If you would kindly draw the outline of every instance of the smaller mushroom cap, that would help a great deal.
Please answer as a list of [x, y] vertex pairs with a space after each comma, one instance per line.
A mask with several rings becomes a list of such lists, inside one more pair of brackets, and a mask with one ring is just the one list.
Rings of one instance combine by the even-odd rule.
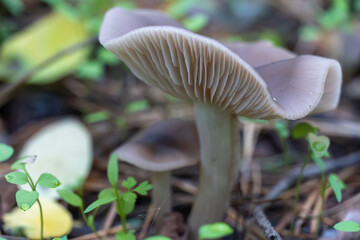
[[115, 151], [120, 160], [131, 164], [143, 169], [156, 172], [168, 171], [188, 166], [197, 164], [200, 158], [199, 147], [199, 141], [195, 122], [191, 120], [171, 119], [158, 122], [143, 130]]

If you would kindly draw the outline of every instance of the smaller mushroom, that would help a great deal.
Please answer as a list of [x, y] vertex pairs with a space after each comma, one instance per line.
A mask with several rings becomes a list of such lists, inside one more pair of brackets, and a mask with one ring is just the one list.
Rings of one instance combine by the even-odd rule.
[[199, 149], [199, 141], [195, 122], [190, 120], [170, 119], [164, 120], [152, 125], [139, 133], [115, 151], [120, 160], [131, 164], [143, 169], [151, 171], [153, 188], [152, 195], [152, 202], [153, 206], [156, 210], [155, 225], [156, 232], [160, 231], [161, 224], [164, 216], [171, 211], [171, 188], [170, 184], [171, 170], [177, 169], [188, 166], [194, 165], [198, 163], [200, 158]]

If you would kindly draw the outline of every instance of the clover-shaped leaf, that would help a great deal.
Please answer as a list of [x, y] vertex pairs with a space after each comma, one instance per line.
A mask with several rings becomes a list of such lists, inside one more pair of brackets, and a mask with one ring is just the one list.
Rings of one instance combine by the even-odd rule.
[[12, 172], [5, 175], [6, 182], [7, 180], [10, 183], [20, 185], [26, 184], [28, 182], [28, 178], [26, 174], [22, 172]]
[[46, 173], [42, 173], [39, 178], [37, 183], [41, 186], [43, 187], [50, 188], [55, 188], [61, 185], [60, 181], [54, 176], [52, 174]]
[[328, 137], [324, 136], [318, 136], [312, 133], [309, 133], [307, 139], [309, 143], [310, 147], [310, 148], [316, 157], [324, 157], [328, 155], [328, 149], [330, 145], [330, 141]]
[[24, 211], [25, 211], [31, 208], [35, 202], [38, 198], [39, 197], [39, 193], [35, 191], [18, 190], [16, 193], [16, 200], [18, 207]]

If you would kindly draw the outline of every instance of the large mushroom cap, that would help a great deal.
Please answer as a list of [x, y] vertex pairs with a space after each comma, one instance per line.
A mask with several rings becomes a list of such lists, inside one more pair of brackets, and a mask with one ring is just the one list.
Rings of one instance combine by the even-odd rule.
[[[297, 56], [286, 51], [263, 43], [252, 45], [230, 45], [226, 46], [214, 40], [191, 32], [179, 27], [178, 23], [161, 13], [145, 10], [129, 11], [119, 8], [115, 8], [106, 13], [100, 32], [100, 42], [129, 66], [132, 71], [138, 78], [151, 85], [158, 87], [167, 93], [179, 98], [213, 104], [231, 113], [248, 117], [268, 119], [278, 118], [297, 119], [303, 117], [311, 112], [319, 112], [331, 110], [337, 106], [339, 99], [342, 75], [339, 63], [335, 60], [314, 56]], [[132, 23], [125, 27], [124, 21]]]
[[168, 171], [183, 167], [197, 164], [200, 158], [199, 153], [199, 141], [195, 122], [190, 120], [168, 119], [159, 122], [147, 128], [139, 133], [122, 146], [115, 150], [115, 152], [121, 161], [127, 162], [140, 168], [155, 172]]

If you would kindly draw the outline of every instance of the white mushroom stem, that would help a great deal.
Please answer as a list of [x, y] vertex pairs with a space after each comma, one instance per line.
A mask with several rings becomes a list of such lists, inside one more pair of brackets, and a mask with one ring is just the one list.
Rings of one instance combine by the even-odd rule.
[[222, 110], [216, 106], [197, 102], [195, 105], [195, 114], [197, 127], [200, 141], [201, 161], [201, 168], [198, 192], [188, 221], [191, 232], [191, 239], [196, 239], [198, 229], [201, 225], [223, 220], [230, 201], [230, 194], [238, 173], [240, 156], [240, 136], [238, 130], [236, 116]]
[[170, 183], [171, 179], [171, 172], [169, 171], [165, 171], [161, 172], [152, 172], [152, 182], [153, 186], [152, 195], [152, 203], [155, 211], [154, 212], [155, 231], [158, 233], [161, 227], [163, 220], [164, 216], [169, 213], [170, 213], [171, 209], [171, 187]]

